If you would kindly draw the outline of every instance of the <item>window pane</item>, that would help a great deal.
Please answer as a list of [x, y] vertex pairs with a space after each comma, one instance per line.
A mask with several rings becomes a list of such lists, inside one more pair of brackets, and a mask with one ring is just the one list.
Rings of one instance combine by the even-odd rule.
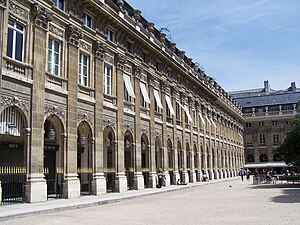
[[8, 29], [8, 33], [7, 46], [7, 56], [12, 58], [13, 40], [13, 31], [12, 29]]
[[22, 57], [23, 45], [23, 35], [21, 33], [17, 33], [16, 40], [15, 58], [16, 59], [20, 61], [22, 61]]

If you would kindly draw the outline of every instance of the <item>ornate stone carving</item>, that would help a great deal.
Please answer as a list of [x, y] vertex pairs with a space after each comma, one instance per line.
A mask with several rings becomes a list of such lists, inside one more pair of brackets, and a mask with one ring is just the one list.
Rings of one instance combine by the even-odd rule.
[[6, 0], [0, 0], [0, 7], [6, 8]]
[[110, 119], [105, 120], [107, 119], [103, 119], [103, 122], [104, 128], [108, 126], [112, 127], [114, 130], [116, 126], [115, 122]]
[[147, 28], [150, 33], [152, 33], [154, 29], [154, 26], [155, 24], [151, 22], [148, 22], [147, 24]]
[[83, 8], [83, 3], [79, 0], [69, 0], [68, 2], [69, 10], [69, 14], [80, 20], [82, 20], [84, 11]]
[[126, 131], [130, 131], [133, 135], [134, 132], [133, 127], [128, 124], [126, 124], [125, 123], [124, 128], [125, 133]]
[[124, 1], [122, 0], [118, 0], [117, 3], [118, 6], [120, 11], [123, 12], [125, 12], [124, 7], [123, 9], [124, 3]]
[[107, 53], [107, 47], [103, 42], [96, 40], [94, 43], [94, 50], [95, 56], [103, 60], [104, 58], [105, 53]]
[[69, 43], [74, 45], [78, 47], [79, 45], [79, 40], [82, 39], [83, 36], [81, 31], [76, 27], [73, 25], [69, 24], [67, 27], [67, 40]]
[[20, 100], [19, 98], [15, 96], [13, 97], [9, 97], [1, 96], [0, 106], [8, 107], [12, 106], [16, 106], [20, 108], [23, 112], [29, 112], [29, 102], [27, 101]]
[[124, 70], [124, 66], [127, 61], [127, 57], [125, 55], [121, 54], [117, 54], [116, 57], [117, 63], [117, 67], [122, 70]]
[[142, 71], [140, 66], [139, 65], [135, 65], [134, 68], [134, 74], [136, 78], [141, 79], [141, 71]]
[[83, 121], [85, 121], [89, 123], [91, 125], [95, 124], [94, 123], [94, 117], [88, 114], [84, 113], [80, 114], [77, 115], [78, 123], [79, 123]]
[[142, 128], [141, 131], [142, 134], [147, 134], [145, 135], [149, 136], [149, 130], [145, 128]]
[[40, 27], [46, 30], [48, 30], [48, 22], [51, 21], [52, 21], [53, 17], [52, 18], [52, 13], [48, 10], [40, 6], [39, 4], [35, 3], [33, 4], [32, 5], [31, 10], [34, 20], [35, 25]]
[[64, 119], [65, 118], [65, 114], [64, 110], [59, 108], [55, 106], [45, 106], [45, 113], [46, 117], [48, 115], [56, 115]]
[[92, 51], [92, 45], [82, 40], [79, 40], [79, 47], [89, 52], [90, 54]]
[[134, 15], [133, 16], [134, 19], [136, 23], [138, 23], [140, 19], [141, 11], [137, 9], [133, 10]]
[[22, 8], [17, 4], [14, 1], [10, 0], [9, 3], [9, 9], [11, 14], [19, 16], [27, 20], [29, 16], [29, 12], [26, 10]]
[[51, 24], [49, 24], [49, 31], [58, 36], [62, 38], [64, 37], [64, 31], [63, 30], [58, 28], [55, 26]]

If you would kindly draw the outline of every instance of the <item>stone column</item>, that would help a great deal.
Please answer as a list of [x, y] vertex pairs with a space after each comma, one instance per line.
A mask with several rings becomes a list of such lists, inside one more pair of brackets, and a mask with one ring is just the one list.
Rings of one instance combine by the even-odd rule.
[[[4, 12], [6, 8], [6, 0], [2, 1], [0, 1], [0, 90], [1, 92], [2, 84], [2, 68], [3, 50], [3, 44], [4, 26]], [[2, 192], [1, 179], [0, 181], [0, 205], [2, 201]]]
[[44, 159], [44, 116], [45, 94], [45, 82], [46, 54], [48, 23], [52, 18], [51, 12], [44, 8], [41, 8], [37, 3], [33, 3], [31, 9], [34, 27], [32, 28], [33, 40], [33, 44], [32, 48], [33, 52], [33, 77], [31, 106], [31, 145], [28, 150], [27, 178], [25, 188], [25, 202], [41, 202], [47, 200], [47, 187], [43, 169]]
[[[189, 136], [190, 142], [190, 175], [190, 182], [195, 183], [196, 181], [195, 163], [194, 158], [194, 154], [196, 154], [195, 152], [193, 138], [193, 123], [197, 123], [195, 122], [198, 120], [194, 121], [190, 124], [190, 138]], [[189, 112], [192, 117], [192, 113], [195, 106], [194, 105], [194, 99], [191, 98], [191, 103], [190, 107], [188, 107]]]
[[124, 87], [123, 74], [124, 66], [127, 60], [125, 55], [120, 54], [115, 55], [116, 61], [116, 76], [117, 84], [116, 86], [117, 94], [117, 143], [116, 148], [117, 146], [116, 153], [117, 166], [116, 181], [115, 183], [116, 187], [116, 191], [121, 193], [127, 191], [127, 179], [125, 175], [124, 154]]
[[66, 170], [63, 185], [63, 198], [75, 198], [80, 197], [80, 182], [78, 177], [77, 168], [77, 116], [77, 105], [78, 83], [78, 73], [79, 75], [78, 66], [78, 53], [79, 41], [82, 37], [81, 31], [76, 27], [70, 24], [66, 27], [66, 36], [68, 44], [67, 58], [68, 84], [67, 115], [67, 132], [68, 138], [67, 140], [65, 166]]
[[103, 80], [104, 66], [103, 59], [106, 52], [106, 45], [99, 41], [95, 41], [93, 46], [94, 52], [95, 72], [94, 70], [95, 78], [95, 123], [94, 128], [95, 132], [94, 134], [95, 138], [93, 148], [94, 146], [93, 153], [93, 171], [92, 190], [92, 194], [97, 195], [106, 193], [106, 182], [103, 170], [104, 170], [103, 165], [104, 152], [103, 141], [103, 131], [104, 127], [103, 122]]
[[[174, 158], [174, 165], [173, 178], [177, 184], [177, 180], [180, 179], [180, 175], [178, 169], [178, 145], [177, 128], [177, 120], [176, 115], [177, 114], [173, 115], [173, 140]], [[176, 98], [178, 98], [178, 93], [173, 87], [172, 91], [172, 95], [170, 96], [173, 96], [172, 101], [172, 105], [175, 112], [176, 112]]]
[[[135, 137], [134, 135], [135, 140], [135, 144], [134, 149], [135, 153], [134, 162], [134, 189], [138, 190], [143, 189], [144, 189], [144, 177], [141, 171], [141, 129], [140, 108], [140, 94], [136, 94], [135, 105], [135, 115], [134, 120], [135, 128], [134, 126], [135, 132]], [[139, 66], [135, 66], [134, 71], [134, 75], [135, 89], [136, 87], [135, 93], [140, 93], [140, 87], [141, 69]]]
[[[201, 156], [201, 151], [200, 134], [200, 128], [199, 124], [200, 120], [199, 115], [199, 106], [200, 102], [196, 99], [195, 112], [196, 116], [196, 122], [195, 120], [197, 131], [197, 142], [196, 142], [198, 154], [197, 156], [198, 166], [197, 164], [198, 169], [197, 170], [196, 179], [198, 178], [201, 182], [202, 172], [201, 167], [202, 169]], [[201, 122], [202, 124], [202, 121]]]
[[[187, 171], [187, 155], [186, 153], [187, 149], [186, 132], [185, 123], [185, 112], [183, 108], [181, 108], [181, 112], [182, 130], [182, 138], [183, 162], [183, 183], [189, 183], [189, 175]], [[183, 100], [182, 104], [185, 105], [187, 102], [186, 95], [185, 97], [183, 93]]]
[[162, 135], [163, 159], [163, 163], [162, 163], [164, 178], [163, 185], [165, 186], [169, 186], [170, 184], [170, 175], [168, 171], [168, 159], [167, 140], [167, 127], [166, 123], [167, 117], [166, 118], [167, 107], [165, 98], [166, 92], [167, 90], [168, 92], [168, 86], [165, 84], [163, 84], [162, 87], [162, 101], [163, 109], [163, 114], [162, 119], [163, 117]]
[[[2, 84], [2, 70], [3, 52], [3, 37], [5, 33], [4, 28], [4, 12], [6, 9], [6, 0], [0, 0], [0, 90], [1, 92]], [[1, 184], [0, 186], [0, 190], [1, 192]], [[1, 199], [1, 195], [2, 196], [0, 192], [0, 197]]]
[[151, 188], [156, 188], [156, 181], [157, 177], [156, 173], [155, 156], [155, 138], [156, 134], [155, 127], [155, 108], [154, 101], [155, 103], [154, 94], [154, 83], [155, 81], [154, 76], [151, 76], [149, 80], [149, 94], [150, 102], [154, 104], [150, 104], [150, 138], [150, 160], [149, 164], [150, 168], [149, 177], [150, 175], [149, 182], [151, 184], [149, 184]]

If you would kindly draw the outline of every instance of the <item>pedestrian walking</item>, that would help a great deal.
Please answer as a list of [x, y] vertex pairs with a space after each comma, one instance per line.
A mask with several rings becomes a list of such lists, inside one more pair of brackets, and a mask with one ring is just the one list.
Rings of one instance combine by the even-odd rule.
[[161, 171], [158, 171], [157, 175], [158, 179], [158, 188], [161, 188], [162, 187], [163, 179], [163, 175]]
[[239, 174], [241, 177], [241, 178], [243, 182], [245, 172], [243, 168], [241, 168], [239, 172]]

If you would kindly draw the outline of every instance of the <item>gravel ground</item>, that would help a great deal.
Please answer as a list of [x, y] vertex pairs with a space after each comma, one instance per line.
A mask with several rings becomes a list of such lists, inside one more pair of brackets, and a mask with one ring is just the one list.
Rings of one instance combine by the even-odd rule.
[[19, 224], [40, 224], [54, 225], [57, 224], [70, 225], [81, 224], [92, 225], [96, 224], [115, 225], [121, 224], [128, 225], [166, 225], [215, 224], [259, 225], [261, 224], [268, 225], [287, 225], [300, 224], [300, 184], [275, 184], [253, 185], [251, 181], [234, 180], [190, 188], [173, 192], [163, 193], [157, 195], [122, 201], [114, 203], [92, 207], [53, 213], [29, 216], [0, 222], [0, 224], [10, 225]]

